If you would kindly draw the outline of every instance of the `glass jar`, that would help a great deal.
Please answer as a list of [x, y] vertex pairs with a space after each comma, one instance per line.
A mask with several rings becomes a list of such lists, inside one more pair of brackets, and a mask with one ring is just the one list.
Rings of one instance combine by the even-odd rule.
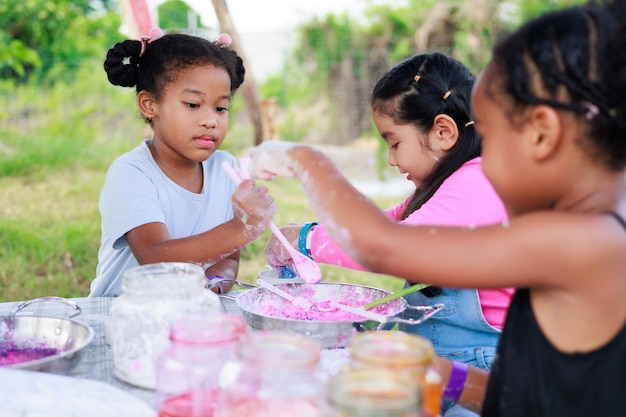
[[332, 377], [327, 385], [324, 417], [418, 417], [420, 410], [419, 382], [414, 379], [410, 378], [408, 374], [396, 372], [392, 370], [380, 368], [348, 369]]
[[311, 339], [294, 333], [265, 331], [245, 334], [240, 340], [237, 350], [237, 360], [228, 363], [223, 367], [220, 378], [217, 407], [215, 417], [320, 417], [324, 391], [324, 384], [318, 372], [320, 357], [320, 347]]
[[434, 349], [430, 340], [417, 335], [399, 331], [384, 331], [380, 330], [355, 334], [351, 342], [350, 349], [350, 366], [355, 369], [387, 369], [408, 375], [411, 379], [419, 381], [421, 393], [421, 417], [437, 417], [440, 412], [442, 397], [442, 381], [440, 376], [432, 366], [432, 362], [434, 355]]
[[237, 341], [246, 331], [246, 324], [242, 317], [218, 313], [196, 313], [183, 316], [172, 323], [170, 334], [170, 345], [159, 358], [157, 364], [157, 397], [159, 417], [213, 417], [217, 395], [219, 373], [224, 363], [234, 358]]
[[204, 311], [209, 312], [222, 311], [219, 296], [204, 288], [205, 279], [203, 270], [199, 265], [188, 263], [167, 262], [143, 265], [127, 270], [124, 275], [121, 295], [112, 301], [105, 329], [107, 340], [111, 347], [113, 359], [113, 372], [116, 377], [126, 382], [143, 388], [156, 389], [156, 360], [169, 344], [168, 337], [171, 323], [182, 314]]

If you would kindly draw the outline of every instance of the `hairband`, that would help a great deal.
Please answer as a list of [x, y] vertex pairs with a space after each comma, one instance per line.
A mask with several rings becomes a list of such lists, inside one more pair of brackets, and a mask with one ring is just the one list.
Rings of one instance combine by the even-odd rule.
[[451, 95], [451, 91], [448, 90], [443, 96], [443, 101], [446, 101], [449, 96]]
[[221, 33], [215, 41], [216, 44], [221, 47], [227, 47], [231, 46], [232, 40], [231, 36], [226, 33]]
[[422, 75], [416, 74], [413, 79], [414, 79], [415, 84], [416, 83], [420, 80], [421, 76]]
[[476, 122], [472, 120], [470, 121], [469, 121], [464, 124], [464, 128], [466, 128], [471, 125], [474, 125], [475, 123]]
[[164, 33], [161, 29], [157, 27], [154, 27], [149, 30], [149, 32], [148, 36], [145, 36], [141, 37], [141, 50], [139, 56], [140, 58], [144, 55], [146, 48], [147, 44], [152, 42], [160, 38], [164, 35]]

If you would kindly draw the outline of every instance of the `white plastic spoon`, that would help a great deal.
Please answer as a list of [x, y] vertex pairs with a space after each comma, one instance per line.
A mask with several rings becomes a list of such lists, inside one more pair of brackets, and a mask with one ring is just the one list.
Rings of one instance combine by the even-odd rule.
[[[308, 283], [312, 284], [316, 284], [320, 282], [322, 277], [321, 271], [318, 264], [308, 257], [301, 253], [292, 246], [283, 234], [273, 222], [270, 225], [270, 229], [287, 250], [294, 262], [294, 266], [301, 278]], [[222, 165], [223, 170], [229, 175], [234, 182], [238, 185], [242, 180], [234, 170], [227, 162], [223, 162]]]
[[368, 319], [376, 321], [380, 323], [385, 323], [388, 321], [387, 316], [362, 309], [362, 308], [351, 307], [334, 301], [330, 301], [328, 306], [335, 308], [357, 315], [364, 317]]
[[261, 278], [257, 278], [257, 284], [262, 287], [291, 302], [294, 306], [305, 310], [309, 310], [313, 305], [312, 301], [307, 300], [303, 297], [297, 296], [293, 296], [289, 294]]

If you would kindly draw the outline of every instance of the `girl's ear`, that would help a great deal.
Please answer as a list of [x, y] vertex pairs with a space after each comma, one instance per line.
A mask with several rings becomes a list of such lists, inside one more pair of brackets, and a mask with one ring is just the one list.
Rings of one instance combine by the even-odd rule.
[[146, 91], [147, 90], [143, 90], [138, 93], [137, 98], [137, 102], [139, 109], [143, 116], [147, 119], [151, 119], [154, 117], [155, 109], [155, 104], [156, 102], [152, 94]]
[[532, 149], [532, 153], [537, 160], [544, 160], [550, 157], [558, 148], [561, 142], [562, 128], [561, 119], [555, 109], [546, 105], [537, 105], [531, 112], [529, 120], [532, 131], [531, 143]]
[[435, 139], [435, 143], [431, 143], [431, 146], [437, 147], [443, 151], [449, 151], [456, 144], [459, 137], [459, 132], [456, 123], [453, 118], [445, 114], [439, 114], [435, 117], [431, 133]]

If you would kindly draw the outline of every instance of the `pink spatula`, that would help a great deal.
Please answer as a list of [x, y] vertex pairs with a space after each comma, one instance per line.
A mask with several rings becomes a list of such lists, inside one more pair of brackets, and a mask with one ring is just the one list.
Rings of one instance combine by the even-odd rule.
[[[313, 284], [318, 284], [321, 280], [322, 275], [318, 264], [308, 257], [301, 253], [292, 246], [283, 234], [273, 222], [269, 225], [271, 230], [278, 239], [284, 246], [293, 259], [295, 269], [297, 270], [299, 276], [308, 283]], [[232, 167], [227, 162], [223, 162], [222, 165], [223, 170], [229, 175], [234, 182], [238, 185], [242, 180]]]

